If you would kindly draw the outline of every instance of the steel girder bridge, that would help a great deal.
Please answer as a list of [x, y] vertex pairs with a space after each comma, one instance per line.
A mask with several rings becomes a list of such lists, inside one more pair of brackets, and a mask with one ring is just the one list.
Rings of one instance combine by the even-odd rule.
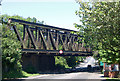
[[[13, 29], [14, 29], [14, 31], [18, 39], [21, 43], [22, 52], [26, 54], [36, 54], [45, 55], [62, 56], [92, 56], [92, 50], [91, 52], [90, 47], [86, 48], [84, 46], [85, 43], [81, 42], [83, 41], [78, 38], [83, 36], [80, 36], [74, 33], [70, 33], [73, 32], [78, 32], [73, 30], [61, 28], [48, 25], [39, 24], [39, 23], [30, 22], [22, 20], [17, 19], [9, 18], [8, 22], [8, 26]], [[20, 25], [21, 27], [22, 33], [19, 32], [17, 25]], [[63, 53], [61, 54], [59, 53], [60, 51], [61, 49]], [[77, 41], [82, 41], [80, 42]]]

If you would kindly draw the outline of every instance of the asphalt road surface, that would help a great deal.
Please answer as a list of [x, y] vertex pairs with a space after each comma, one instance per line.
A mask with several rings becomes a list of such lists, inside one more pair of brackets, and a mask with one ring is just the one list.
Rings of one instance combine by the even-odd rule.
[[81, 62], [80, 65], [79, 65], [75, 68], [87, 67], [89, 65], [91, 65], [93, 67], [97, 66], [95, 65], [95, 61], [96, 61], [93, 57], [89, 56], [91, 57], [87, 57], [82, 64]]
[[[81, 72], [75, 72], [77, 73], [73, 73], [59, 74], [53, 74], [43, 75], [32, 77], [27, 78], [29, 79], [105, 79], [102, 77], [103, 75], [98, 73], [94, 73], [82, 72]], [[25, 79], [25, 78], [24, 77], [24, 79]]]
[[[70, 73], [56, 74], [46, 74], [32, 77], [26, 78], [22, 78], [25, 79], [106, 79], [102, 76], [104, 75], [99, 73], [101, 72], [90, 72], [84, 71], [82, 72], [74, 72]], [[95, 67], [95, 59], [92, 57], [88, 57], [85, 61], [78, 66], [77, 65], [76, 69], [87, 68], [88, 65], [92, 65], [90, 66]]]

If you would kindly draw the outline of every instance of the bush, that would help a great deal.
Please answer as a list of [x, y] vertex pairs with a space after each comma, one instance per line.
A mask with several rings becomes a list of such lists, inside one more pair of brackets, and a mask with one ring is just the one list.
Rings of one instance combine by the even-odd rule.
[[55, 61], [56, 69], [57, 67], [60, 68], [58, 67], [59, 65], [62, 69], [63, 67], [66, 68], [70, 68], [67, 63], [65, 58], [61, 56], [55, 56]]
[[[26, 19], [17, 15], [13, 16], [11, 16], [4, 14], [6, 15], [2, 15], [0, 16], [0, 20], [1, 20], [6, 23], [2, 23], [2, 27], [0, 25], [1, 28], [0, 29], [2, 28], [2, 46], [1, 45], [2, 51], [2, 69], [3, 67], [2, 72], [3, 78], [8, 78], [9, 76], [13, 77], [15, 76], [10, 76], [15, 74], [17, 73], [21, 75], [21, 72], [24, 72], [22, 71], [21, 58], [21, 45], [17, 38], [16, 34], [14, 32], [13, 28], [9, 28], [13, 26], [7, 26], [6, 22], [7, 23], [9, 18], [13, 18], [17, 19], [24, 20], [32, 22], [36, 22], [35, 23], [37, 22], [42, 24], [44, 23], [43, 21], [41, 22], [39, 21], [35, 18], [34, 17], [32, 18], [29, 17]], [[17, 25], [17, 28], [19, 33], [22, 38], [23, 36], [24, 35], [20, 32], [23, 32], [22, 27], [23, 26], [15, 23], [11, 23]]]
[[37, 72], [35, 68], [31, 65], [28, 65], [25, 69], [26, 72], [29, 73], [36, 73]]
[[8, 28], [3, 25], [2, 40], [2, 68], [3, 68], [2, 70], [3, 72], [2, 71], [3, 75], [4, 78], [4, 74], [9, 73], [10, 73], [11, 75], [12, 71], [20, 72], [22, 70], [22, 66], [20, 62], [21, 62], [21, 53], [20, 46], [21, 48], [20, 43], [17, 39], [14, 33], [8, 29]]
[[70, 56], [66, 59], [67, 61], [67, 63], [69, 67], [75, 67], [76, 65], [76, 60], [75, 56]]

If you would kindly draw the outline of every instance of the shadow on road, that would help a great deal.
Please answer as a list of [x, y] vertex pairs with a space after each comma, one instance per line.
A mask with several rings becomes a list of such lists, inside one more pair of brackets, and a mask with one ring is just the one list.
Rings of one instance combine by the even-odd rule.
[[37, 72], [40, 74], [63, 74], [70, 73], [83, 72], [96, 73], [102, 74], [101, 73], [100, 68], [98, 67], [78, 67], [80, 68], [75, 68], [67, 69], [63, 69], [51, 71], [45, 71]]
[[[71, 69], [70, 73], [71, 72], [84, 72], [95, 73], [93, 72], [97, 73], [96, 72], [101, 74], [100, 68], [98, 67], [79, 67], [81, 68]], [[67, 72], [67, 71], [66, 70], [66, 72]]]
[[96, 72], [100, 74], [101, 74], [99, 67], [91, 67], [93, 68], [81, 67], [83, 68], [79, 68], [69, 69], [64, 69], [52, 71], [46, 71], [42, 72], [42, 71], [38, 73], [41, 74], [64, 74], [69, 73], [80, 72], [84, 72], [95, 73], [93, 72], [97, 73]]

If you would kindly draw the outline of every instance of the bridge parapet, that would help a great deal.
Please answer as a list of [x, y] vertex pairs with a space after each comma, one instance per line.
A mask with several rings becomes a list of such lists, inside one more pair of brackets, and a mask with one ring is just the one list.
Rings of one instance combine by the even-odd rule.
[[[74, 33], [74, 34], [70, 32], [78, 32], [73, 30], [61, 28], [47, 25], [45, 25], [37, 23], [30, 22], [22, 20], [10, 18], [9, 20], [9, 24], [12, 24], [12, 22], [15, 22], [23, 26], [21, 26], [22, 31], [23, 31], [21, 35], [20, 36], [20, 32], [18, 32], [17, 25], [13, 24], [12, 26], [16, 34], [18, 39], [21, 43], [22, 49], [22, 51], [27, 53], [27, 52], [31, 53], [35, 52], [33, 53], [45, 53], [49, 54], [51, 53], [55, 53], [55, 55], [59, 54], [59, 50], [63, 50], [63, 53], [66, 54], [73, 54], [71, 55], [79, 54], [77, 55], [84, 54], [90, 54], [92, 53], [90, 49], [91, 48], [86, 48], [84, 47], [84, 43], [82, 43], [82, 42], [83, 41], [78, 38], [83, 36], [80, 36]], [[81, 41], [81, 42], [77, 42], [80, 41]]]

